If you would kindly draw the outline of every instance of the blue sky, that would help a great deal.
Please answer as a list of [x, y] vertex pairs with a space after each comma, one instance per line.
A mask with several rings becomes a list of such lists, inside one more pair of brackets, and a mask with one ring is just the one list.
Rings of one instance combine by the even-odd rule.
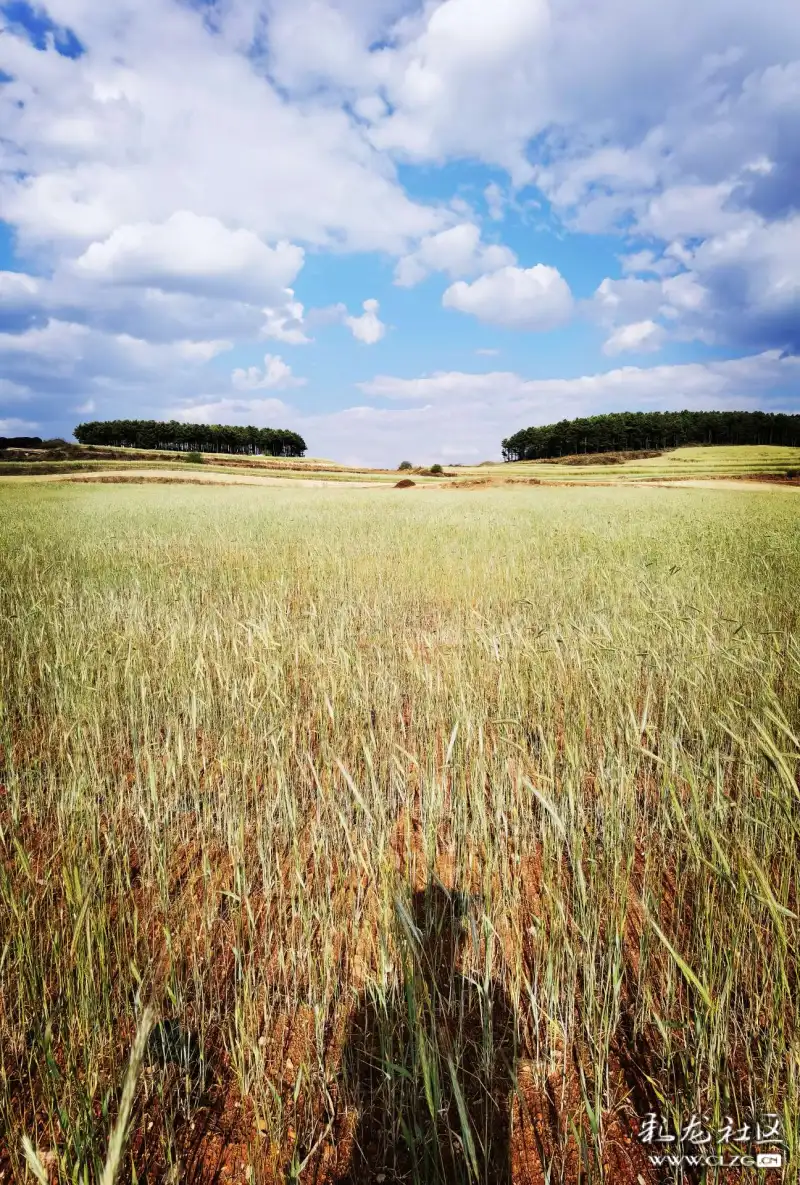
[[800, 29], [794, 0], [770, 0], [769, 16], [745, 0], [668, 0], [657, 6], [631, 0], [261, 0], [50, 0], [37, 6], [17, 1], [0, 6], [0, 432], [67, 436], [81, 419], [142, 416], [293, 427], [304, 435], [311, 454], [356, 463], [476, 461], [500, 456], [500, 439], [529, 424], [625, 408], [728, 407], [800, 410]]

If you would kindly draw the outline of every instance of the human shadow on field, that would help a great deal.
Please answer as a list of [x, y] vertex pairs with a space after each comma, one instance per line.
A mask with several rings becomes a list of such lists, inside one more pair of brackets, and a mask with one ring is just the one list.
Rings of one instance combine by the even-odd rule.
[[490, 1185], [510, 1183], [509, 1129], [516, 1054], [515, 1017], [505, 992], [494, 980], [481, 983], [464, 975], [459, 967], [465, 943], [479, 921], [469, 899], [433, 881], [406, 902], [396, 902], [397, 939], [402, 961], [402, 976], [392, 990], [365, 992], [351, 1022], [343, 1063], [346, 1097], [358, 1115], [349, 1167], [341, 1178], [348, 1185], [401, 1181], [427, 1185]]

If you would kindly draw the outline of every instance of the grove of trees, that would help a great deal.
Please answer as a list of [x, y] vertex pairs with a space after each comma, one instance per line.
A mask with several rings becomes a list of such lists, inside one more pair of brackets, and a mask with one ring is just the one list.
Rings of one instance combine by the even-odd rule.
[[307, 445], [301, 436], [289, 430], [238, 426], [180, 423], [176, 421], [163, 422], [148, 420], [111, 420], [81, 423], [74, 430], [74, 436], [81, 444], [196, 452], [299, 457], [305, 454]]
[[553, 424], [523, 429], [502, 441], [503, 458], [508, 461], [549, 458], [573, 454], [671, 448], [692, 444], [719, 445], [741, 445], [746, 444], [800, 446], [800, 415], [754, 411], [683, 411], [676, 412], [622, 412], [561, 421]]
[[0, 437], [0, 450], [4, 450], [12, 448], [17, 449], [36, 449], [48, 447], [48, 442], [44, 442], [40, 437]]

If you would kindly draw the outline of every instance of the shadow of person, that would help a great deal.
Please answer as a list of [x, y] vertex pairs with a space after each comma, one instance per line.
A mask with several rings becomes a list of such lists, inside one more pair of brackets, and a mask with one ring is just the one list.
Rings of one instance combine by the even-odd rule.
[[407, 901], [396, 902], [396, 927], [402, 974], [392, 988], [372, 990], [363, 997], [351, 1021], [343, 1062], [345, 1096], [358, 1115], [348, 1168], [338, 1179], [352, 1185], [399, 1181], [430, 1185], [502, 1184], [510, 1181], [509, 1129], [516, 1054], [515, 1018], [504, 990], [494, 981], [464, 975], [459, 965], [470, 930], [477, 939], [477, 912], [470, 899], [433, 881]]

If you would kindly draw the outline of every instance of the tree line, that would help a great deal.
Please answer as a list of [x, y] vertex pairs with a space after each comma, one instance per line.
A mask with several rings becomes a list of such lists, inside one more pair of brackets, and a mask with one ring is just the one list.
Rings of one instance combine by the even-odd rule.
[[0, 437], [0, 450], [13, 449], [45, 449], [49, 447], [50, 442], [45, 442], [39, 437], [26, 437]]
[[676, 412], [622, 412], [561, 421], [553, 424], [523, 429], [502, 441], [503, 459], [509, 461], [549, 458], [573, 454], [671, 448], [692, 444], [717, 445], [742, 445], [746, 444], [800, 446], [800, 415], [754, 411], [683, 411]]
[[182, 423], [176, 421], [162, 422], [150, 420], [111, 420], [81, 423], [74, 430], [74, 435], [80, 444], [189, 452], [298, 457], [305, 455], [307, 447], [302, 437], [294, 432], [282, 429]]

